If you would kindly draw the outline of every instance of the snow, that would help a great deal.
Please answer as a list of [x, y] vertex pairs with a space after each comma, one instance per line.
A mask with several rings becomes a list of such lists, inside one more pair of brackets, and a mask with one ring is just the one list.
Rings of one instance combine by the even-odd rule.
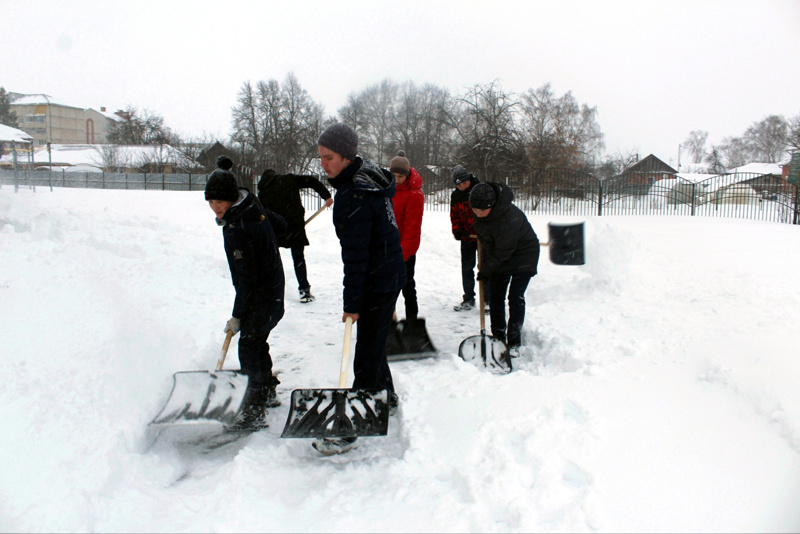
[[0, 142], [9, 142], [30, 143], [33, 139], [30, 135], [23, 131], [0, 123]]
[[[342, 347], [340, 252], [328, 209], [309, 224], [308, 271], [317, 302], [300, 304], [288, 249], [282, 251], [287, 278], [286, 314], [270, 338], [283, 405], [270, 413], [270, 427], [233, 447], [203, 456], [148, 440], [147, 426], [169, 397], [173, 372], [214, 368], [234, 297], [219, 230], [201, 192], [19, 189], [0, 188], [0, 321], [2, 336], [0, 531], [210, 532], [227, 531], [312, 532], [797, 532], [800, 528], [800, 330], [797, 326], [800, 291], [800, 226], [757, 221], [673, 216], [586, 217], [586, 266], [552, 265], [544, 248], [539, 273], [529, 285], [522, 353], [510, 375], [496, 376], [459, 359], [458, 343], [480, 331], [477, 311], [453, 312], [461, 297], [458, 243], [451, 238], [447, 211], [426, 212], [416, 270], [420, 308], [439, 356], [391, 364], [402, 406], [385, 437], [362, 438], [358, 448], [343, 456], [320, 457], [305, 439], [281, 439], [291, 389], [336, 387]], [[549, 222], [579, 222], [575, 219], [530, 215], [535, 230], [545, 241]], [[225, 368], [238, 366], [235, 338]]]

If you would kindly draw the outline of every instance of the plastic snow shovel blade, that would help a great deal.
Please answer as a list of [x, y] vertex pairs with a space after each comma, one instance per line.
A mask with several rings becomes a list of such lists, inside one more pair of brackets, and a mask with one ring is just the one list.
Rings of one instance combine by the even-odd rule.
[[459, 348], [459, 356], [466, 361], [497, 374], [504, 374], [508, 373], [512, 370], [510, 356], [507, 347], [501, 340], [483, 334], [469, 337], [463, 340]]
[[584, 250], [584, 228], [583, 223], [561, 225], [552, 223], [548, 224], [550, 255], [551, 262], [558, 265], [585, 265]]
[[281, 438], [324, 438], [370, 436], [382, 436], [387, 434], [389, 414], [388, 389], [300, 389], [292, 391], [291, 406]]
[[418, 318], [416, 319], [407, 319], [397, 322], [391, 330], [387, 338], [386, 351], [388, 361], [397, 361], [411, 359], [417, 359], [435, 356], [437, 352], [427, 332], [425, 325], [425, 319]]
[[159, 425], [193, 423], [207, 423], [211, 421], [217, 421], [227, 426], [233, 423], [242, 405], [248, 384], [247, 375], [234, 371], [185, 371], [174, 373], [173, 389], [166, 404], [150, 425]]

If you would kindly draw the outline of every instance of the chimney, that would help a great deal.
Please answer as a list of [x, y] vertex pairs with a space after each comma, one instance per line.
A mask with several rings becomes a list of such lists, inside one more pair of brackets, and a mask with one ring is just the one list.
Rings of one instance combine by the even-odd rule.
[[106, 107], [101, 107], [100, 110], [102, 112], [106, 112]]

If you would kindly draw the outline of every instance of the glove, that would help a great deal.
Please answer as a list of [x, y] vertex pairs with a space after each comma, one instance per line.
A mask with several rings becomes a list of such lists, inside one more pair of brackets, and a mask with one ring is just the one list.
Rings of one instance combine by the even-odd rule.
[[465, 233], [461, 230], [456, 230], [453, 232], [455, 240], [463, 240], [463, 238], [465, 235]]
[[227, 333], [230, 329], [234, 334], [240, 332], [240, 320], [232, 316], [227, 322], [224, 329], [224, 332]]
[[477, 281], [481, 281], [485, 282], [489, 281], [490, 276], [483, 272], [479, 271], [477, 274], [476, 279]]

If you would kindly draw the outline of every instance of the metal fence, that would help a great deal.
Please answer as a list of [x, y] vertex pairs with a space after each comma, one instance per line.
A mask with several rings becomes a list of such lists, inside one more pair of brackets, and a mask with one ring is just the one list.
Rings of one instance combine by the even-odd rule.
[[[749, 173], [713, 175], [696, 182], [689, 181], [679, 175], [659, 172], [622, 174], [602, 181], [589, 174], [578, 171], [554, 170], [529, 179], [506, 181], [515, 193], [514, 203], [528, 214], [580, 216], [626, 215], [677, 215], [742, 218], [800, 225], [800, 187], [778, 176]], [[18, 187], [57, 187], [146, 190], [203, 191], [209, 174], [112, 173], [53, 171], [0, 170], [0, 184]], [[423, 186], [427, 210], [448, 211], [450, 206], [450, 196], [454, 187], [448, 172], [447, 176], [427, 175]], [[316, 209], [322, 205], [319, 197], [312, 190], [303, 190], [303, 199], [307, 209]], [[254, 182], [250, 189], [256, 191]]]

